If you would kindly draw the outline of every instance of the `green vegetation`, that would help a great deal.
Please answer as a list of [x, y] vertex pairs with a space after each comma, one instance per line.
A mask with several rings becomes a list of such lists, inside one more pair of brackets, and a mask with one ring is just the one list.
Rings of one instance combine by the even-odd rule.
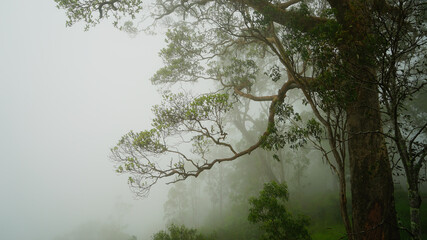
[[249, 201], [251, 206], [248, 220], [253, 223], [260, 223], [260, 228], [265, 232], [262, 237], [262, 239], [267, 240], [296, 239], [311, 239], [308, 233], [307, 228], [309, 221], [307, 218], [300, 216], [298, 218], [294, 218], [286, 209], [285, 204], [288, 199], [288, 191], [285, 183], [277, 184], [275, 181], [270, 183], [266, 183], [258, 198], [251, 198]]

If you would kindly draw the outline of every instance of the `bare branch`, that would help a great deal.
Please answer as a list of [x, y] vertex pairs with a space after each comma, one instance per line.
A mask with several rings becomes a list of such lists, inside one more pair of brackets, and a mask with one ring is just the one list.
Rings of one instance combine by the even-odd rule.
[[102, 9], [104, 5], [110, 5], [113, 10], [116, 11], [117, 11], [117, 9], [114, 5], [114, 3], [121, 1], [119, 0], [109, 0], [111, 1], [107, 1], [99, 3], [98, 7], [99, 13], [100, 14], [99, 18], [103, 18], [103, 11]]

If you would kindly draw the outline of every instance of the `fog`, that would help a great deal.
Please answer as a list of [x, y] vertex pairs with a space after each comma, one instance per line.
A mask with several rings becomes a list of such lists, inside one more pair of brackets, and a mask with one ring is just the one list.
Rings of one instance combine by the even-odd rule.
[[65, 27], [66, 16], [55, 7], [54, 1], [2, 1], [0, 11], [0, 149], [1, 153], [0, 168], [1, 197], [0, 202], [0, 239], [51, 239], [71, 231], [80, 225], [92, 221], [103, 223], [114, 222], [121, 226], [127, 234], [139, 236], [149, 236], [163, 225], [163, 204], [166, 194], [164, 185], [157, 186], [151, 193], [150, 198], [136, 200], [128, 188], [126, 178], [116, 174], [108, 157], [110, 149], [122, 135], [132, 129], [138, 130], [149, 126], [151, 106], [159, 101], [158, 94], [148, 79], [161, 62], [157, 54], [164, 42], [162, 36], [147, 36], [142, 34], [132, 38], [114, 28], [109, 23], [102, 24], [88, 32], [84, 32], [82, 23], [70, 28]]
[[[163, 26], [176, 22], [168, 36], [168, 48], [159, 55], [159, 51], [166, 46], [163, 27], [156, 35], [139, 34], [133, 37], [113, 27], [108, 20], [85, 32], [83, 22], [65, 28], [66, 16], [64, 9], [58, 10], [53, 0], [39, 2], [26, 0], [4, 2], [0, 9], [0, 188], [0, 239], [63, 240], [85, 239], [90, 240], [163, 240], [152, 235], [169, 227], [169, 232], [194, 228], [188, 232], [194, 235], [200, 233], [217, 240], [258, 239], [267, 232], [256, 220], [256, 197], [275, 189], [282, 194], [270, 198], [280, 199], [280, 210], [258, 212], [280, 212], [279, 216], [268, 216], [267, 222], [276, 218], [296, 219], [307, 239], [342, 239], [354, 233], [346, 229], [342, 221], [347, 213], [352, 214], [350, 190], [346, 123], [341, 121], [341, 113], [331, 118], [337, 121], [325, 124], [343, 129], [339, 146], [331, 144], [332, 133], [325, 134], [306, 100], [312, 98], [287, 83], [294, 83], [285, 72], [277, 57], [256, 41], [242, 42], [231, 33], [222, 34], [197, 19], [188, 22], [175, 19], [180, 13], [164, 19]], [[396, 209], [401, 222], [409, 226], [409, 207], [401, 163], [393, 163]], [[425, 91], [418, 93], [421, 100], [414, 101], [421, 106], [407, 110], [420, 112], [414, 119], [424, 124], [425, 107], [422, 103], [426, 96]], [[156, 183], [147, 198], [137, 198], [131, 190], [148, 190], [151, 182]], [[343, 106], [333, 104], [316, 115], [329, 114]], [[419, 131], [418, 145], [425, 146], [425, 132]], [[334, 147], [342, 150], [341, 155], [334, 154], [336, 162], [330, 161]], [[420, 209], [424, 225], [427, 221], [426, 207]], [[339, 191], [350, 198], [342, 200], [340, 212]], [[159, 86], [153, 86], [149, 78], [154, 75]], [[273, 204], [264, 202], [258, 206], [275, 208]], [[132, 129], [136, 134], [127, 134], [118, 145], [118, 140]], [[150, 108], [159, 103], [154, 115]], [[425, 199], [425, 183], [420, 189]], [[295, 226], [287, 222], [280, 227]], [[425, 180], [426, 168], [422, 176], [420, 182]], [[315, 70], [306, 68], [304, 63], [303, 72]], [[180, 182], [170, 186], [166, 182]], [[163, 65], [167, 66], [156, 73]]]

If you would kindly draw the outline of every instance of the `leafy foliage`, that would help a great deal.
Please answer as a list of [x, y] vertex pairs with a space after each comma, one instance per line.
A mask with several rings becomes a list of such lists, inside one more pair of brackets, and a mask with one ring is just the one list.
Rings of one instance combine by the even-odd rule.
[[[152, 129], [139, 132], [130, 132], [121, 138], [116, 147], [111, 149], [113, 159], [117, 162], [116, 171], [119, 173], [127, 173], [131, 174], [128, 181], [132, 189], [138, 194], [142, 196], [146, 194], [152, 185], [156, 183], [158, 179], [176, 174], [178, 175], [176, 180], [182, 180], [191, 175], [199, 175], [198, 171], [200, 167], [210, 167], [206, 161], [193, 159], [191, 156], [175, 149], [174, 145], [175, 137], [188, 140], [183, 142], [181, 146], [187, 146], [191, 142], [191, 153], [204, 157], [208, 152], [209, 146], [217, 144], [223, 146], [230, 151], [229, 145], [225, 142], [227, 135], [225, 128], [224, 118], [226, 113], [230, 110], [232, 106], [229, 102], [227, 94], [210, 94], [192, 98], [183, 94], [171, 94], [168, 92], [163, 95], [164, 100], [161, 104], [153, 107], [153, 111], [156, 117], [153, 120]], [[163, 165], [155, 159], [163, 156], [167, 156], [176, 159], [168, 163], [169, 170], [163, 170]]]
[[320, 123], [313, 118], [309, 119], [303, 119], [299, 113], [295, 111], [292, 105], [284, 103], [276, 105], [275, 125], [271, 124], [269, 128], [270, 133], [263, 141], [262, 148], [269, 150], [273, 150], [277, 151], [283, 148], [287, 145], [292, 149], [296, 149], [301, 147], [312, 141], [320, 142], [324, 137], [324, 130]]
[[260, 228], [264, 230], [265, 232], [262, 239], [269, 240], [298, 239], [311, 239], [308, 233], [307, 228], [309, 222], [307, 218], [303, 217], [294, 218], [286, 209], [285, 204], [289, 197], [286, 184], [284, 183], [278, 184], [275, 182], [269, 182], [271, 183], [266, 183], [258, 198], [251, 198], [249, 201], [251, 205], [250, 212], [248, 220], [253, 223], [260, 223]]
[[159, 69], [151, 79], [152, 83], [155, 84], [174, 83], [178, 81], [187, 82], [192, 82], [197, 81], [199, 77], [203, 76], [205, 68], [200, 63], [200, 57], [206, 50], [204, 44], [203, 44], [206, 38], [205, 34], [197, 33], [193, 27], [183, 24], [174, 27], [173, 29], [169, 29], [166, 34], [166, 41], [167, 45], [166, 48], [162, 49], [159, 55], [167, 65]]
[[68, 19], [66, 23], [67, 26], [71, 26], [79, 21], [83, 21], [86, 23], [85, 30], [87, 30], [91, 27], [99, 23], [102, 18], [114, 18], [113, 22], [114, 26], [121, 28], [125, 30], [133, 26], [130, 22], [125, 23], [124, 26], [119, 26], [119, 23], [122, 18], [128, 16], [132, 19], [135, 19], [137, 14], [141, 12], [142, 8], [142, 0], [104, 0], [106, 1], [98, 0], [54, 0], [57, 4], [57, 8], [66, 10], [66, 12]]

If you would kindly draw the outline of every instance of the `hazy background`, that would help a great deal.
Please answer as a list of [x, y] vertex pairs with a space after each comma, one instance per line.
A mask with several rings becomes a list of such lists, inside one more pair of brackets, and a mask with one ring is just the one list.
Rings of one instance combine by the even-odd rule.
[[123, 226], [126, 233], [140, 237], [148, 236], [162, 224], [163, 212], [162, 204], [166, 198], [165, 187], [157, 186], [148, 199], [135, 200], [129, 190], [124, 176], [118, 176], [113, 169], [113, 163], [108, 159], [109, 148], [114, 146], [121, 136], [132, 129], [137, 130], [149, 127], [151, 106], [159, 101], [157, 91], [150, 83], [149, 78], [161, 63], [157, 53], [164, 43], [162, 36], [147, 36], [140, 34], [135, 39], [107, 24], [102, 24], [88, 32], [83, 32], [83, 25], [77, 25], [71, 28], [65, 28], [66, 15], [57, 9], [53, 0], [36, 1], [22, 0], [18, 1], [1, 1], [0, 6], [0, 218], [0, 239], [10, 240], [21, 239], [49, 239], [70, 231], [77, 226], [88, 221], [112, 221]]

